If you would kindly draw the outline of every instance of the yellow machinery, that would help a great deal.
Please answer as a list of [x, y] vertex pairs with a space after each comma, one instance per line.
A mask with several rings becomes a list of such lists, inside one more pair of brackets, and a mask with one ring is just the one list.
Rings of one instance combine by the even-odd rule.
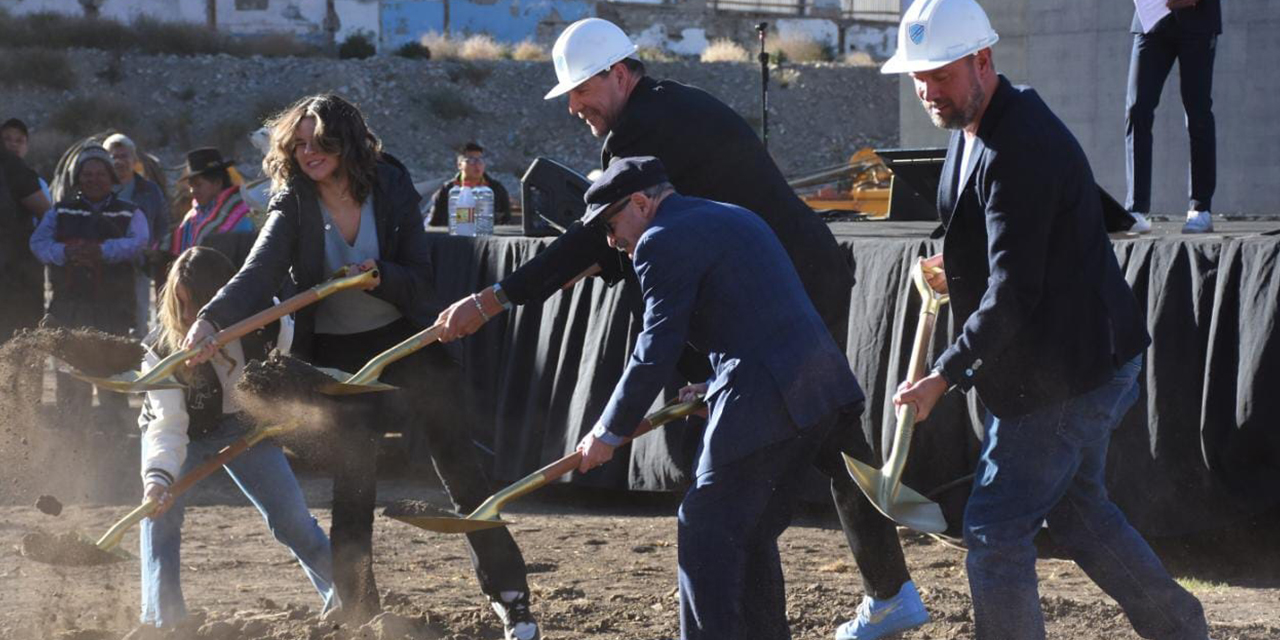
[[865, 214], [868, 218], [883, 218], [888, 216], [892, 173], [870, 147], [859, 150], [846, 163], [824, 168], [809, 174], [790, 179], [789, 183], [806, 203], [816, 211], [833, 211]]

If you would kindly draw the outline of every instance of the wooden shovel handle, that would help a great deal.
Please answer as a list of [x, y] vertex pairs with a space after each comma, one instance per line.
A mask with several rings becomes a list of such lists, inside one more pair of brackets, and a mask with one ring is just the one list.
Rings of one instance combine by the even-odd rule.
[[[645, 417], [630, 436], [624, 439], [618, 446], [628, 443], [641, 436], [670, 421], [691, 415], [705, 405], [700, 397], [698, 400], [684, 403], [673, 402]], [[538, 470], [534, 475], [541, 474], [544, 482], [549, 482], [577, 469], [581, 461], [582, 454], [576, 450], [570, 454]]]
[[314, 303], [335, 292], [378, 280], [380, 276], [379, 271], [375, 269], [352, 276], [348, 276], [322, 283], [269, 308], [248, 317], [218, 332], [213, 339], [217, 347], [222, 347], [284, 316]]

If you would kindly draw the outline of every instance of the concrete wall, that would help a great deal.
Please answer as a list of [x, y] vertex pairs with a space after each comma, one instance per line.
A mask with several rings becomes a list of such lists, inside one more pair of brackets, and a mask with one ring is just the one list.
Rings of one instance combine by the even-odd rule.
[[418, 41], [422, 35], [431, 32], [459, 34], [485, 33], [500, 41], [514, 43], [538, 37], [540, 27], [547, 24], [563, 25], [594, 14], [594, 1], [580, 0], [381, 0], [381, 16], [380, 45], [383, 51], [390, 51], [407, 42]]
[[[994, 48], [996, 68], [1016, 83], [1032, 85], [1078, 138], [1089, 158], [1099, 183], [1122, 201], [1126, 188], [1124, 145], [1125, 94], [1132, 36], [1128, 33], [1133, 3], [1116, 0], [980, 0], [1002, 40]], [[1218, 147], [1218, 179], [1213, 209], [1217, 214], [1280, 215], [1280, 120], [1271, 106], [1280, 91], [1280, 75], [1275, 73], [1280, 57], [1280, 2], [1273, 0], [1227, 0], [1223, 2], [1224, 32], [1218, 42], [1213, 91]], [[1188, 177], [1188, 145], [1176, 66], [1165, 86], [1156, 115], [1152, 204], [1154, 213], [1181, 217], [1187, 209]], [[909, 79], [904, 77], [900, 85], [901, 144], [907, 147], [944, 145], [947, 135], [930, 124], [913, 93]]]

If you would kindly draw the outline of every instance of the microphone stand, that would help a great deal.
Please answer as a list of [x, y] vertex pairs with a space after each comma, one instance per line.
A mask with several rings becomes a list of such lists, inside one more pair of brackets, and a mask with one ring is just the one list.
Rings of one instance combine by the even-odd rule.
[[762, 115], [761, 119], [762, 141], [766, 151], [768, 147], [768, 94], [769, 74], [768, 65], [769, 57], [766, 51], [766, 30], [768, 26], [768, 22], [760, 22], [755, 26], [760, 44], [760, 50], [758, 55], [761, 71], [761, 80], [762, 100], [761, 107]]

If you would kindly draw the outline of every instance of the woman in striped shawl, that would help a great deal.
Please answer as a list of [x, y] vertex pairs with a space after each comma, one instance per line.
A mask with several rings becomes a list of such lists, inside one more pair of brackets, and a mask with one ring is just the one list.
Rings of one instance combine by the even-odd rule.
[[242, 264], [258, 230], [249, 214], [250, 208], [242, 196], [239, 185], [232, 179], [234, 161], [224, 160], [216, 148], [199, 148], [188, 153], [185, 172], [179, 180], [187, 182], [193, 197], [192, 207], [167, 239], [167, 249], [174, 257], [193, 246], [208, 246], [218, 249], [238, 266]]

